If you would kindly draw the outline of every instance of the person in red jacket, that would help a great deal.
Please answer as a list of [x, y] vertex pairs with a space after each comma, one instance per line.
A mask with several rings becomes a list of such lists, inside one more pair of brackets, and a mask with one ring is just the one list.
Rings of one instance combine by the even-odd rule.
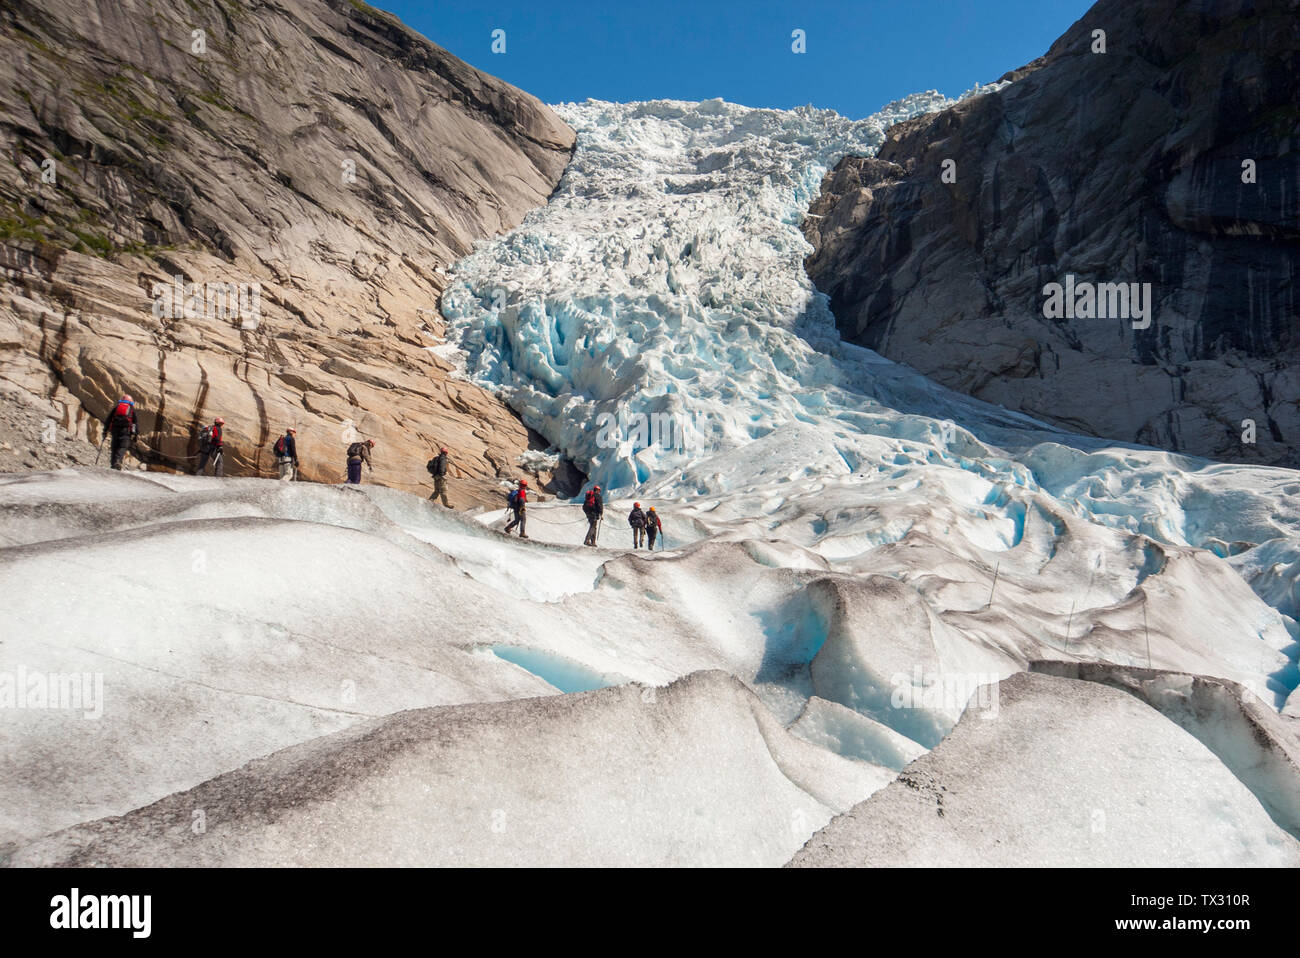
[[600, 486], [596, 485], [587, 492], [584, 502], [583, 510], [588, 522], [588, 529], [584, 545], [593, 547], [597, 545], [598, 528], [603, 516], [603, 500]]
[[646, 531], [648, 548], [653, 552], [655, 545], [656, 537], [662, 533], [662, 524], [659, 516], [653, 506], [648, 508], [645, 514], [646, 522]]
[[133, 398], [129, 394], [123, 396], [110, 410], [104, 421], [106, 431], [111, 436], [110, 459], [111, 468], [120, 471], [128, 447], [135, 442], [137, 434], [137, 416]]
[[203, 475], [209, 461], [213, 462], [213, 475], [217, 477], [224, 477], [224, 448], [223, 429], [225, 422], [223, 418], [217, 417], [211, 426], [200, 435], [199, 462], [195, 475]]
[[521, 479], [518, 484], [518, 488], [512, 493], [509, 501], [510, 507], [513, 511], [514, 519], [504, 527], [505, 534], [509, 534], [514, 527], [518, 525], [520, 538], [529, 538], [526, 534], [526, 509], [528, 486], [527, 480]]

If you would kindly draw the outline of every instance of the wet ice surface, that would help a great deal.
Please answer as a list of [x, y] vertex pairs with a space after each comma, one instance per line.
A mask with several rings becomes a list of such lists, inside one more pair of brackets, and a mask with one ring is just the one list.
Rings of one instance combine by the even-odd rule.
[[[1145, 663], [1148, 637], [1155, 666], [1220, 676], [1259, 687], [1288, 662], [1285, 624], [1228, 562], [1207, 551], [1154, 544], [1030, 498], [1017, 544], [971, 542], [930, 498], [877, 505], [874, 520], [859, 509], [801, 514], [800, 502], [822, 502], [852, 486], [849, 478], [764, 500], [771, 516], [746, 516], [736, 502], [669, 506], [670, 549], [650, 555], [609, 539], [589, 550], [561, 534], [525, 542], [493, 531], [501, 516], [466, 517], [394, 490], [169, 477], [150, 483], [100, 470], [0, 479], [0, 507], [11, 545], [0, 551], [2, 673], [100, 673], [103, 683], [102, 718], [72, 709], [0, 709], [0, 748], [12, 770], [0, 783], [0, 843], [14, 863], [538, 863], [783, 864], [824, 824], [883, 787], [948, 735], [977, 686], [1020, 671], [1033, 659]], [[1269, 818], [1300, 785], [1286, 760], [1253, 777], [1258, 737], [1223, 704], [1209, 752], [1241, 760], [1195, 760], [1192, 775], [1228, 776], [1242, 787], [1214, 786], [1234, 810], [1201, 824], [1240, 830], [1248, 847], [1285, 857], [1286, 827]], [[197, 844], [187, 826], [161, 827], [184, 808], [221, 809], [223, 842]], [[1142, 784], [1127, 772], [1108, 781], [1110, 807], [1144, 815]], [[576, 505], [536, 505], [531, 529], [564, 529]], [[908, 531], [873, 547], [861, 529], [880, 521]], [[520, 701], [585, 694], [580, 707], [557, 710]], [[42, 835], [137, 808], [139, 814], [36, 841]], [[1061, 851], [1108, 862], [1112, 844]], [[1116, 748], [1129, 748], [1124, 717], [1108, 720]], [[1157, 721], [1177, 727], [1177, 714], [1143, 705]], [[564, 588], [538, 588], [551, 564]], [[667, 684], [704, 671], [719, 677], [671, 687]], [[863, 543], [859, 549], [824, 547], [834, 537]], [[1274, 704], [1242, 693], [1285, 724]], [[504, 833], [491, 828], [499, 811], [512, 825]], [[518, 700], [519, 710], [472, 710]]]
[[[687, 865], [774, 866], [785, 862], [812, 832], [858, 797], [884, 785], [890, 775], [805, 743], [781, 729], [737, 679], [707, 671], [650, 694], [637, 686], [511, 702], [405, 712], [276, 754], [133, 813], [117, 823], [73, 829], [29, 845], [16, 855], [15, 865], [63, 862], [117, 866], [164, 861], [174, 864], [252, 866], [291, 865]], [[198, 841], [187, 826], [192, 808], [205, 809], [209, 828]]]
[[1089, 866], [1100, 862], [1119, 867], [1295, 867], [1300, 864], [1300, 841], [1277, 825], [1248, 788], [1196, 737], [1130, 695], [1100, 683], [1022, 673], [1002, 683], [1001, 715], [993, 722], [969, 711], [959, 727], [938, 747], [906, 768], [897, 780], [818, 833], [792, 860], [797, 866]]

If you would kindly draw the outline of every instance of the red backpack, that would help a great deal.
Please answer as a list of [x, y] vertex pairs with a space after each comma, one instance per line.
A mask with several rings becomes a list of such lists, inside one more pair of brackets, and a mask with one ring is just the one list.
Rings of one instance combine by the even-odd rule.
[[125, 400], [120, 400], [114, 411], [113, 418], [117, 421], [125, 421], [129, 422], [133, 411], [133, 404]]

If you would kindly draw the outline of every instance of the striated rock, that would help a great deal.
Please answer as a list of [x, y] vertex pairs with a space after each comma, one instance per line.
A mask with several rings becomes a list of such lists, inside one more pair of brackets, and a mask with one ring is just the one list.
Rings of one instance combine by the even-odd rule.
[[[1010, 86], [893, 127], [875, 159], [848, 157], [827, 175], [804, 230], [816, 250], [806, 263], [811, 278], [826, 292], [844, 337], [911, 366], [946, 385], [1086, 433], [1235, 461], [1299, 466], [1300, 351], [1300, 116], [1293, 97], [1300, 64], [1300, 4], [1294, 0], [1229, 0], [1211, 5], [1173, 0], [1102, 0], [1056, 42], [1045, 56], [1003, 78]], [[1150, 283], [1154, 306], [1147, 329], [1123, 318], [1046, 319], [1044, 287], [1069, 275], [1088, 283]], [[1105, 30], [1106, 53], [1093, 53], [1094, 30]], [[1256, 183], [1243, 183], [1243, 161], [1254, 160]], [[955, 161], [955, 183], [942, 182], [945, 160]], [[1245, 419], [1255, 421], [1255, 442], [1243, 441]]]
[[[227, 475], [274, 475], [271, 445], [286, 425], [297, 426], [304, 479], [332, 482], [342, 476], [344, 445], [356, 435], [376, 438], [374, 481], [413, 490], [429, 481], [423, 466], [437, 444], [448, 443], [464, 483], [453, 489], [462, 505], [487, 499], [498, 476], [518, 475], [518, 456], [545, 443], [496, 397], [451, 376], [436, 304], [446, 281], [440, 271], [482, 238], [513, 227], [529, 209], [545, 202], [568, 162], [573, 133], [537, 99], [468, 66], [383, 13], [354, 0], [287, 0], [255, 4], [173, 0], [16, 0], [0, 12], [0, 244], [0, 385], [41, 409], [53, 404], [62, 431], [98, 443], [100, 420], [122, 390], [140, 403], [141, 456], [154, 468], [191, 468], [197, 427], [219, 414], [227, 420]], [[203, 289], [196, 301], [183, 284]]]

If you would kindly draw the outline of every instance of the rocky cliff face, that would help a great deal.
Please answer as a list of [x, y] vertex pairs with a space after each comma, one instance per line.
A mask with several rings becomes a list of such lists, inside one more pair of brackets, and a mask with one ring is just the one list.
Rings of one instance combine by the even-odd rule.
[[[1036, 62], [1007, 76], [1009, 87], [894, 127], [875, 159], [847, 158], [827, 176], [804, 230], [816, 249], [806, 267], [829, 299], [843, 334], [954, 388], [1096, 435], [1230, 460], [1300, 466], [1300, 292], [1300, 113], [1294, 96], [1300, 76], [1300, 4], [1295, 0], [1101, 0]], [[1106, 294], [1108, 315], [1045, 316], [1049, 284], [1072, 282], [1080, 297], [1085, 283], [1150, 283], [1151, 320], [1122, 316], [1118, 294]], [[1105, 53], [1097, 52], [1097, 30], [1104, 31]]]
[[286, 425], [297, 425], [305, 478], [337, 481], [345, 442], [357, 434], [376, 438], [376, 480], [398, 487], [417, 488], [431, 447], [446, 442], [463, 472], [484, 481], [514, 473], [519, 454], [539, 442], [504, 404], [475, 386], [449, 378], [449, 363], [440, 355], [442, 267], [465, 254], [475, 240], [513, 227], [552, 192], [570, 156], [574, 134], [537, 99], [470, 67], [360, 0], [10, 0], [0, 12], [0, 345], [0, 387], [59, 422], [60, 432], [97, 442], [99, 419], [123, 390], [140, 402], [141, 457], [157, 467], [192, 465], [195, 429], [218, 414], [227, 419], [227, 474], [272, 475], [271, 445]]

